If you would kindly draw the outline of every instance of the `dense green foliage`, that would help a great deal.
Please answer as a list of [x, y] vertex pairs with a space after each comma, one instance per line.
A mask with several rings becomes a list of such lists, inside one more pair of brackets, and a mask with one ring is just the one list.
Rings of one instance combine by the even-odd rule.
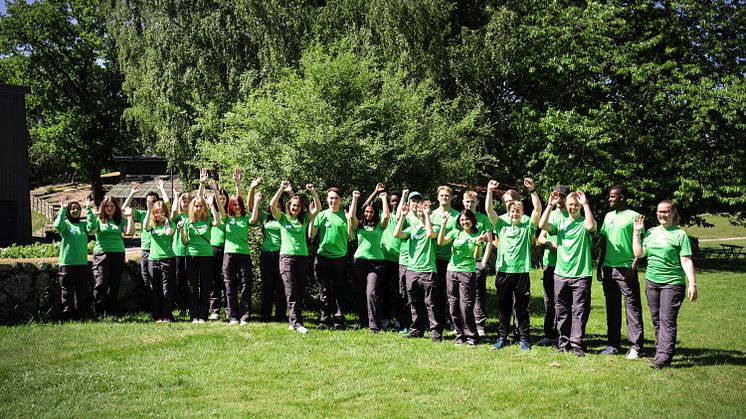
[[59, 256], [60, 248], [59, 250], [60, 242], [44, 243], [35, 242], [34, 244], [28, 245], [21, 245], [13, 244], [6, 248], [0, 249], [0, 259], [12, 259], [35, 258], [55, 257]]

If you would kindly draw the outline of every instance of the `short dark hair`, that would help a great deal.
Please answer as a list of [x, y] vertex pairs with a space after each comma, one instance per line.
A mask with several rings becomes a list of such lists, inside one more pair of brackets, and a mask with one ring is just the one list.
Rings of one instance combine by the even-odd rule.
[[154, 192], [155, 191], [151, 191], [146, 194], [146, 198], [150, 196], [152, 196], [154, 197], [156, 201], [160, 199], [158, 193]]
[[626, 198], [630, 197], [628, 191], [626, 187], [620, 184], [618, 184], [611, 187], [610, 191], [615, 191], [619, 194], [623, 195]]

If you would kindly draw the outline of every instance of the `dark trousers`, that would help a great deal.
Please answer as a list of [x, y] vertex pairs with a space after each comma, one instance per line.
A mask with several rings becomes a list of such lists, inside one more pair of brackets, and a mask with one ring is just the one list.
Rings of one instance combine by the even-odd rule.
[[438, 323], [445, 328], [446, 323], [450, 317], [448, 307], [446, 303], [446, 277], [448, 262], [447, 260], [436, 259], [436, 266], [437, 272], [435, 276], [435, 293], [433, 301], [435, 307]]
[[77, 320], [85, 318], [88, 310], [89, 294], [89, 277], [88, 264], [84, 265], [59, 266], [58, 273], [58, 278], [61, 290], [62, 320]]
[[152, 298], [150, 286], [151, 284], [150, 272], [149, 255], [150, 254], [149, 250], [143, 249], [141, 251], [140, 267], [141, 269], [141, 276], [144, 285], [143, 289], [144, 295], [143, 304], [146, 311], [152, 311], [151, 302], [152, 304]]
[[361, 327], [367, 327], [375, 331], [380, 330], [381, 302], [380, 296], [383, 280], [384, 262], [374, 260], [356, 259], [353, 265], [355, 274], [358, 314]]
[[248, 254], [243, 254], [225, 253], [222, 264], [222, 268], [227, 304], [227, 313], [230, 320], [236, 320], [249, 321], [251, 309], [251, 298], [253, 286], [253, 275], [251, 259]]
[[93, 292], [96, 314], [100, 316], [106, 313], [110, 315], [117, 315], [116, 302], [125, 262], [125, 254], [122, 252], [107, 252], [93, 254], [93, 267], [94, 285]]
[[410, 329], [410, 335], [415, 336], [422, 336], [427, 327], [425, 321], [429, 321], [429, 329], [433, 339], [440, 339], [442, 334], [442, 323], [439, 322], [439, 316], [437, 311], [441, 308], [433, 302], [436, 300], [435, 274], [431, 272], [426, 273], [407, 271], [406, 276], [407, 295], [411, 309], [412, 323]]
[[280, 275], [280, 257], [279, 252], [268, 252], [262, 251], [260, 257], [260, 273], [262, 282], [261, 289], [261, 297], [260, 320], [266, 322], [271, 321], [273, 305], [275, 310], [275, 321], [281, 322], [287, 320], [286, 312], [287, 308], [287, 303], [282, 279]]
[[320, 323], [339, 325], [344, 325], [344, 319], [341, 306], [341, 297], [343, 292], [345, 277], [346, 257], [334, 259], [317, 255], [314, 267], [315, 274], [320, 286], [319, 294], [320, 304]]
[[186, 270], [186, 262], [187, 256], [175, 256], [176, 270], [175, 268], [176, 276], [176, 285], [174, 295], [175, 306], [180, 310], [187, 310], [189, 307], [189, 289]]
[[530, 336], [529, 303], [530, 305], [530, 278], [528, 273], [510, 273], [498, 272], [495, 283], [497, 292], [499, 317], [498, 336], [507, 339], [511, 316], [514, 309], [517, 323], [519, 340], [528, 340]]
[[283, 282], [289, 315], [289, 324], [294, 327], [303, 326], [302, 312], [303, 304], [303, 296], [308, 266], [308, 256], [302, 256], [280, 255], [280, 274]]
[[380, 292], [381, 308], [381, 318], [386, 319], [390, 319], [395, 318], [398, 306], [398, 292], [399, 286], [398, 282], [399, 266], [397, 261], [384, 260], [384, 264], [381, 288]]
[[215, 269], [210, 288], [210, 306], [209, 310], [210, 314], [219, 314], [220, 310], [224, 305], [223, 299], [224, 293], [227, 297], [227, 292], [226, 288], [227, 280], [224, 269], [220, 269], [224, 264], [224, 249], [221, 247], [212, 246]]
[[553, 278], [554, 286], [554, 297], [556, 313], [557, 328], [559, 332], [558, 347], [566, 349], [576, 348], [586, 350], [583, 341], [588, 317], [590, 310], [591, 277], [565, 278], [555, 274]]
[[483, 329], [486, 327], [486, 321], [487, 317], [486, 310], [486, 288], [487, 268], [480, 262], [476, 262], [476, 276], [475, 291], [474, 314], [476, 326]]
[[621, 308], [622, 295], [624, 295], [627, 326], [627, 336], [632, 348], [641, 351], [643, 346], [644, 329], [642, 315], [640, 288], [637, 272], [633, 272], [630, 281], [623, 279], [629, 270], [628, 268], [612, 268], [604, 267], [603, 272], [603, 286], [606, 303], [608, 345], [620, 349], [621, 345]]
[[476, 272], [457, 272], [447, 271], [446, 282], [447, 280], [447, 289], [448, 303], [451, 320], [458, 339], [476, 342], [477, 338], [477, 332], [474, 312], [476, 276]]
[[173, 298], [175, 282], [175, 271], [176, 265], [175, 258], [170, 258], [159, 260], [149, 260], [150, 283], [152, 303], [152, 315], [154, 319], [172, 319], [173, 302]]
[[396, 318], [398, 321], [401, 328], [408, 328], [411, 326], [412, 320], [411, 316], [412, 314], [407, 292], [407, 282], [406, 280], [407, 266], [400, 263], [398, 266], [398, 275], [397, 279], [398, 289], [398, 308]]
[[555, 266], [546, 266], [544, 269], [542, 279], [544, 295], [544, 302], [545, 314], [543, 327], [544, 337], [548, 339], [558, 339], [558, 321], [556, 317], [555, 306], [555, 274], [554, 276]]
[[188, 287], [189, 315], [192, 320], [196, 319], [207, 320], [209, 311], [210, 299], [210, 290], [211, 282], [214, 276], [214, 260], [212, 256], [186, 256], [186, 272]]
[[655, 332], [655, 352], [654, 362], [664, 365], [670, 364], [674, 354], [677, 332], [677, 316], [685, 295], [685, 285], [661, 284], [654, 283], [650, 281], [646, 281], [646, 293], [652, 320]]

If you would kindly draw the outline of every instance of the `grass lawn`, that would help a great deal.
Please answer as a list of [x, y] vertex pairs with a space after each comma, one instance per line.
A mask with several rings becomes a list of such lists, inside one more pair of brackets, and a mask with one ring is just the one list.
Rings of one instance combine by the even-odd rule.
[[[690, 226], [685, 229], [690, 236], [697, 237], [700, 241], [700, 247], [704, 248], [708, 247], [719, 248], [721, 243], [743, 246], [746, 246], [746, 227], [740, 226], [735, 226], [730, 223], [728, 217], [716, 215], [704, 215], [706, 221], [714, 225], [713, 227], [704, 227]], [[710, 239], [737, 238], [744, 237], [744, 239], [723, 241], [716, 240], [710, 241]]]
[[[649, 360], [629, 361], [622, 356], [607, 357], [593, 354], [580, 358], [539, 347], [524, 353], [515, 344], [498, 352], [490, 349], [496, 329], [494, 291], [490, 298], [490, 339], [474, 349], [452, 346], [452, 338], [438, 345], [424, 339], [406, 340], [393, 331], [371, 336], [366, 330], [322, 331], [312, 328], [307, 337], [286, 330], [286, 324], [253, 324], [243, 327], [215, 323], [200, 325], [188, 323], [156, 324], [143, 322], [144, 316], [134, 316], [126, 323], [81, 323], [0, 327], [0, 344], [5, 354], [0, 361], [0, 378], [4, 390], [0, 396], [0, 417], [81, 417], [266, 416], [423, 417], [464, 416], [701, 417], [739, 417], [746, 409], [746, 305], [743, 301], [746, 273], [741, 266], [719, 264], [698, 266], [700, 301], [683, 304], [679, 319], [679, 341], [672, 368], [659, 371], [648, 368]], [[594, 280], [592, 311], [587, 331], [591, 353], [605, 348], [605, 309], [601, 285]], [[532, 272], [532, 332], [537, 339], [543, 317], [540, 272]], [[652, 327], [645, 302], [646, 346], [652, 347]]]
[[46, 217], [39, 213], [31, 209], [31, 222], [32, 226], [31, 231], [36, 232], [42, 230], [45, 226], [49, 222]]

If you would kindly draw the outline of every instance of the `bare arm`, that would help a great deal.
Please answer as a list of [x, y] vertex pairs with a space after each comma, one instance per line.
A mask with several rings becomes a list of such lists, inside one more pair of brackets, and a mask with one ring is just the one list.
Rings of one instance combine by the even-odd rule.
[[181, 204], [179, 199], [178, 190], [178, 189], [175, 185], [172, 191], [173, 195], [173, 205], [171, 209], [171, 213], [169, 218], [172, 220], [176, 219], [180, 212], [180, 206]]
[[312, 201], [313, 199], [314, 206], [309, 209], [309, 219], [308, 221], [310, 225], [320, 211], [321, 207], [321, 203], [319, 197], [319, 196], [314, 187], [314, 185], [310, 183], [306, 185], [306, 189], [309, 191], [312, 196]]
[[251, 208], [253, 212], [253, 206], [257, 204], [255, 199], [256, 195], [256, 190], [257, 188], [261, 183], [262, 178], [255, 178], [251, 183], [247, 192], [248, 199], [249, 201], [247, 204], [247, 208]]
[[130, 192], [121, 206], [123, 208], [129, 207], [134, 196], [137, 193], [141, 190], [141, 186], [139, 183], [135, 183], [132, 187]]
[[388, 194], [385, 192], [381, 192], [380, 197], [382, 204], [383, 210], [382, 214], [381, 225], [382, 229], [386, 229], [389, 223], [390, 219], [390, 208], [388, 204]]
[[360, 197], [360, 191], [353, 191], [351, 204], [349, 209], [348, 228], [348, 236], [350, 235], [350, 231], [355, 232], [359, 224], [359, 221], [357, 217], [357, 207], [358, 201]]
[[696, 275], [693, 262], [690, 256], [686, 256], [680, 257], [681, 264], [687, 278], [688, 282], [688, 288], [687, 293], [690, 301], [693, 302], [697, 300]]
[[372, 203], [379, 194], [385, 190], [385, 186], [384, 184], [379, 182], [376, 186], [373, 191], [363, 204], [362, 207], [364, 208]]
[[164, 187], [164, 183], [163, 179], [159, 179], [156, 183], [160, 193], [163, 198], [163, 201], [166, 206], [166, 210], [167, 212], [170, 207], [171, 203], [167, 194]]
[[533, 208], [530, 220], [532, 224], [536, 227], [538, 227], [542, 212], [542, 205], [541, 200], [536, 190], [535, 185], [533, 179], [529, 178], [524, 178], [524, 186], [526, 186], [531, 197]]
[[644, 227], [644, 221], [645, 217], [643, 215], [639, 215], [639, 216], [635, 218], [634, 224], [633, 237], [633, 252], [636, 258], [640, 258], [645, 256], [646, 250], [642, 244], [641, 232]]
[[[429, 205], [425, 202], [425, 221], [424, 226], [425, 224], [425, 230], [427, 237], [433, 239], [437, 238], [437, 236], [432, 225], [430, 218], [430, 210]], [[440, 230], [446, 230], [445, 226], [444, 224]]]
[[496, 225], [498, 220], [498, 215], [493, 206], [493, 193], [497, 188], [499, 184], [496, 180], [490, 180], [488, 184], [485, 202], [485, 211], [492, 225]]
[[126, 207], [123, 211], [123, 215], [126, 217], [127, 221], [127, 225], [125, 231], [123, 232], [125, 236], [131, 236], [134, 232], [134, 216], [133, 211], [131, 207]]
[[[543, 230], [542, 235], [545, 232], [553, 232], [553, 226], [549, 223], [549, 219], [553, 208], [557, 203], [561, 194], [555, 191], [551, 193], [549, 202], [542, 214], [538, 226]], [[538, 241], [542, 245], [541, 234]]]
[[270, 201], [270, 209], [275, 220], [280, 220], [282, 212], [279, 203], [280, 198], [285, 189], [289, 187], [290, 185], [288, 181], [283, 181], [278, 189], [273, 196]]
[[397, 218], [397, 223], [394, 232], [394, 236], [401, 239], [407, 239], [409, 236], [409, 234], [403, 231], [403, 224], [406, 217], [409, 212], [409, 208], [405, 205], [406, 206], [400, 207], [401, 212], [401, 216]]
[[249, 220], [249, 224], [254, 225], [257, 223], [260, 217], [260, 207], [259, 203], [261, 202], [262, 197], [261, 193], [256, 193], [254, 196], [254, 204], [252, 209], [251, 216]]
[[202, 198], [204, 198], [205, 194], [205, 186], [204, 186], [208, 179], [208, 173], [207, 169], [203, 168], [200, 169], [199, 186], [197, 196], [197, 197]]
[[[442, 216], [442, 220], [441, 227], [437, 235], [437, 245], [443, 246], [450, 243], [452, 239], [446, 237], [446, 232], [445, 234], [446, 229], [445, 227], [447, 224], [449, 216], [448, 212], [443, 212]], [[428, 218], [430, 217], [425, 217]]]

